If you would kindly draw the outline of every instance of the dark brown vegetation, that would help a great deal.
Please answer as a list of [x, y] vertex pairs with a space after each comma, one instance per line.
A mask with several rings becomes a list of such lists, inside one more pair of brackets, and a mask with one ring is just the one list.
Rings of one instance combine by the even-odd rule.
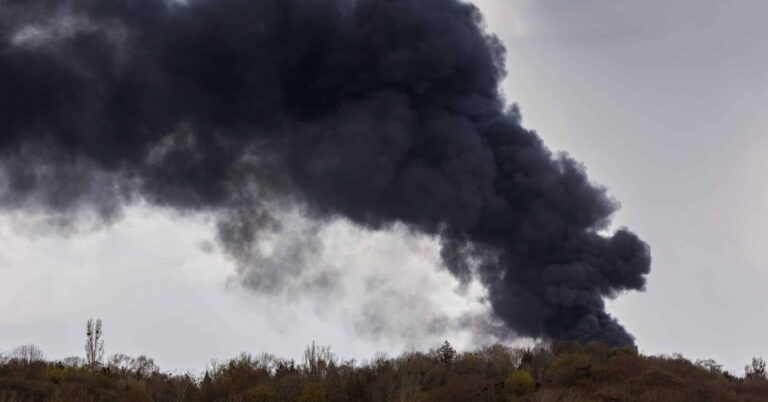
[[745, 378], [737, 378], [725, 372], [712, 360], [692, 362], [680, 356], [644, 356], [629, 348], [611, 348], [598, 344], [561, 343], [551, 347], [517, 348], [495, 345], [469, 353], [458, 354], [447, 343], [427, 353], [407, 353], [395, 358], [381, 356], [360, 364], [337, 359], [327, 347], [310, 346], [299, 363], [264, 354], [256, 356], [245, 354], [231, 360], [214, 364], [200, 377], [161, 373], [150, 358], [115, 355], [105, 363], [93, 364], [76, 357], [54, 362], [43, 361], [40, 349], [27, 345], [0, 359], [0, 402], [53, 401], [215, 401], [240, 402], [320, 402], [333, 401], [412, 402], [535, 401], [768, 401], [768, 381], [765, 377], [765, 363], [757, 358], [747, 368]]

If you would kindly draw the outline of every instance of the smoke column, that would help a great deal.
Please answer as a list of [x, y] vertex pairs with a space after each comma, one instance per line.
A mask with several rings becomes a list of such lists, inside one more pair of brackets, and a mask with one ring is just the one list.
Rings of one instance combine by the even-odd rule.
[[318, 223], [342, 218], [374, 231], [398, 224], [441, 239], [443, 265], [462, 282], [475, 278], [487, 288], [493, 314], [514, 334], [556, 340], [600, 341], [613, 345], [634, 344], [634, 338], [604, 309], [604, 299], [628, 290], [643, 290], [650, 267], [649, 246], [625, 228], [610, 235], [603, 234], [617, 206], [604, 189], [589, 182], [581, 165], [564, 155], [552, 155], [535, 132], [522, 128], [517, 108], [509, 107], [499, 90], [505, 50], [499, 40], [485, 31], [478, 8], [457, 0], [111, 0], [0, 0], [0, 205], [7, 210], [45, 211], [64, 222], [90, 213], [107, 222], [119, 218], [121, 206], [140, 201], [182, 212], [206, 212], [218, 216], [218, 235], [227, 252], [245, 259], [262, 231], [281, 225], [269, 211], [276, 206], [299, 205]]

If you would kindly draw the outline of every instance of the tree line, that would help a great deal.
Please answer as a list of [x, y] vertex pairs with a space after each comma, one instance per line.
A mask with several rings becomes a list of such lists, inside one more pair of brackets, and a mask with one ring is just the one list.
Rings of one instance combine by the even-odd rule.
[[85, 356], [52, 361], [45, 360], [42, 351], [34, 345], [22, 345], [0, 356], [0, 402], [75, 401], [158, 401], [287, 402], [381, 402], [580, 401], [768, 401], [768, 383], [765, 360], [756, 357], [746, 366], [744, 375], [738, 377], [723, 370], [721, 365], [711, 359], [691, 361], [678, 354], [667, 356], [644, 356], [632, 348], [613, 348], [597, 343], [558, 343], [525, 348], [516, 348], [497, 344], [459, 353], [447, 341], [425, 352], [408, 352], [395, 357], [380, 354], [367, 361], [344, 360], [335, 355], [328, 346], [309, 344], [299, 362], [265, 353], [255, 355], [246, 353], [225, 361], [213, 361], [201, 375], [163, 373], [150, 357], [118, 354], [105, 358], [102, 321], [89, 319], [86, 326]]

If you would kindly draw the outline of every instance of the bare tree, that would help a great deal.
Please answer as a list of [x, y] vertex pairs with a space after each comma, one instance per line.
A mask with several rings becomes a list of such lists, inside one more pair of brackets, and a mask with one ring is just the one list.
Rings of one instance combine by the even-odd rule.
[[159, 368], [152, 359], [143, 355], [136, 358], [134, 358], [124, 354], [116, 354], [111, 356], [110, 356], [107, 362], [107, 366], [111, 371], [125, 375], [129, 373], [139, 378], [147, 378], [160, 371]]
[[141, 355], [136, 358], [132, 360], [132, 365], [131, 370], [136, 377], [141, 378], [147, 378], [160, 371], [159, 367], [155, 364], [154, 360], [144, 355]]
[[695, 361], [695, 365], [700, 367], [712, 373], [722, 373], [722, 365], [718, 363], [712, 359], [700, 359]]
[[307, 347], [304, 353], [304, 362], [303, 367], [306, 371], [309, 377], [314, 378], [323, 378], [327, 375], [328, 370], [336, 366], [337, 358], [330, 350], [330, 346], [319, 346], [313, 341], [311, 345]]
[[745, 366], [745, 377], [755, 379], [753, 378], [758, 378], [762, 379], [766, 378], [767, 373], [766, 368], [766, 361], [760, 357], [752, 358], [751, 364]]
[[27, 344], [25, 345], [21, 345], [17, 347], [12, 351], [10, 355], [11, 359], [15, 359], [24, 363], [28, 365], [38, 361], [42, 361], [44, 357], [43, 353], [36, 345], [32, 344]]
[[124, 374], [129, 372], [132, 368], [134, 363], [134, 359], [127, 355], [123, 354], [116, 354], [111, 356], [108, 360], [108, 367], [114, 372]]
[[97, 319], [94, 323], [93, 319], [88, 319], [86, 326], [86, 333], [87, 341], [85, 346], [86, 356], [86, 362], [89, 367], [94, 368], [102, 364], [104, 353], [104, 343], [102, 339], [103, 332], [102, 331], [102, 319]]
[[63, 366], [73, 368], [78, 367], [82, 367], [84, 363], [82, 358], [78, 356], [71, 356], [63, 359], [60, 362]]

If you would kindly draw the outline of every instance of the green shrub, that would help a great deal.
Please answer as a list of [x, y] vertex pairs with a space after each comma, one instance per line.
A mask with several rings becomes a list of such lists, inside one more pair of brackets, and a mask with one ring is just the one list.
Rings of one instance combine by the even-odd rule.
[[309, 383], [305, 384], [299, 397], [297, 402], [327, 402], [327, 393], [325, 387], [321, 384], [314, 382]]
[[61, 368], [51, 365], [46, 368], [45, 375], [47, 380], [55, 384], [60, 384], [64, 378], [64, 372]]
[[533, 392], [535, 389], [535, 382], [532, 375], [527, 370], [515, 370], [508, 375], [504, 383], [506, 389], [508, 393], [519, 396]]
[[270, 388], [266, 386], [262, 385], [258, 385], [248, 389], [246, 394], [248, 402], [276, 402], [278, 399], [276, 393]]

